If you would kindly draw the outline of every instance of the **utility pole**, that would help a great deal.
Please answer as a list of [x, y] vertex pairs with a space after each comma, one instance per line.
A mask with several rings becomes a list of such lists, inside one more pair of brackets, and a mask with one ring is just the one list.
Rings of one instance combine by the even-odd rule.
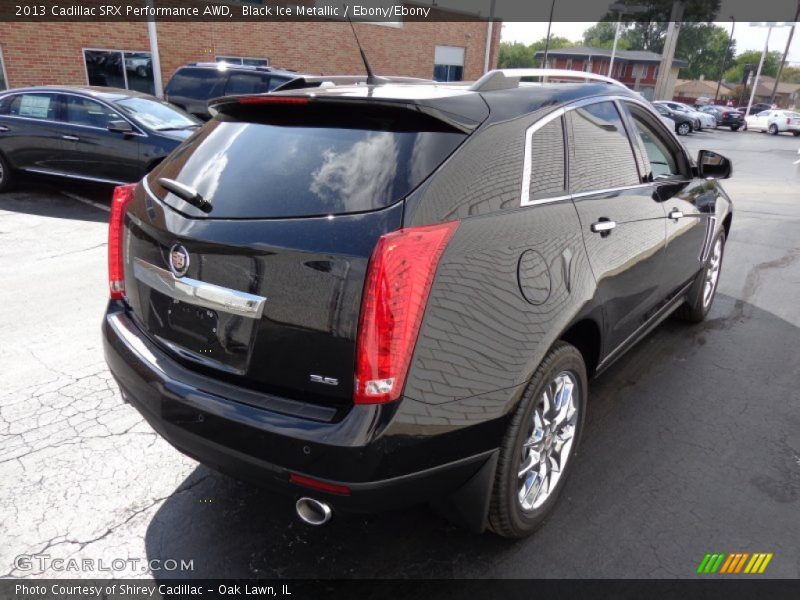
[[790, 30], [788, 38], [781, 62], [779, 66], [769, 103], [774, 103], [778, 85], [780, 81], [784, 67], [793, 37], [797, 21], [800, 20], [800, 0], [798, 0], [798, 4]]
[[727, 63], [728, 55], [731, 46], [735, 28], [735, 17], [730, 16], [732, 23], [731, 30], [728, 41], [723, 57], [720, 69], [720, 74], [714, 98], [714, 103], [715, 105], [718, 98], [722, 80], [724, 75], [725, 69]]
[[672, 95], [668, 91], [671, 71], [682, 18], [685, 6], [683, 0], [675, 0], [673, 4], [663, 50], [656, 84], [654, 92], [654, 99], [659, 100], [659, 99], [670, 100]]
[[773, 26], [769, 26], [764, 48], [758, 65], [756, 74], [752, 86], [751, 93], [745, 113], [745, 118], [750, 114], [750, 110], [753, 103], [754, 98], [758, 82], [768, 49], [769, 40]]
[[632, 5], [627, 5], [620, 2], [612, 4], [609, 8], [611, 10], [617, 12], [618, 16], [612, 50], [607, 76], [611, 78], [615, 59], [618, 41], [620, 35], [621, 21], [624, 14], [638, 14], [648, 11], [648, 6]]
[[[147, 26], [151, 56], [151, 61], [154, 84], [154, 95], [159, 98], [163, 98], [163, 89], [159, 49], [155, 19], [155, 16], [148, 16]], [[153, 9], [153, 0], [145, 0], [146, 7]]]
[[552, 22], [554, 10], [555, 0], [552, 0], [551, 5], [549, 16], [547, 33], [546, 42], [543, 59], [542, 68], [547, 68], [547, 63]]

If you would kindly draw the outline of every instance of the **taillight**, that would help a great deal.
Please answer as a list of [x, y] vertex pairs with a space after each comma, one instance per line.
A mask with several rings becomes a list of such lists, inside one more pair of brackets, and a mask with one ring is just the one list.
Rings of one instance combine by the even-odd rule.
[[122, 244], [125, 206], [134, 197], [135, 183], [116, 187], [113, 193], [109, 223], [108, 244], [108, 272], [110, 296], [113, 299], [121, 299], [125, 291], [124, 270]]
[[440, 258], [459, 223], [454, 222], [403, 229], [384, 235], [379, 239], [370, 259], [363, 296], [356, 349], [355, 387], [354, 404], [370, 404], [396, 401], [402, 391], [432, 284]]

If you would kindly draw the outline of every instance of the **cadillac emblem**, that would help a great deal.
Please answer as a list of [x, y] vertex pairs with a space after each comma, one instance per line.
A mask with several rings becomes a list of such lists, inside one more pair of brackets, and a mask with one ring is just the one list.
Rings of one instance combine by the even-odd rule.
[[187, 250], [180, 244], [176, 244], [171, 247], [169, 254], [169, 265], [171, 270], [177, 277], [181, 277], [185, 275], [189, 266], [189, 255]]

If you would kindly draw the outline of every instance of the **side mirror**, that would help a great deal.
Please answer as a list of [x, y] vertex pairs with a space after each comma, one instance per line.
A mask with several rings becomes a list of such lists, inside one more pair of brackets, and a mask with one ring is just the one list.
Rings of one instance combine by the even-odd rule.
[[113, 121], [110, 121], [107, 126], [108, 131], [126, 134], [130, 134], [134, 132], [132, 125], [128, 121], [122, 120], [117, 120]]
[[725, 179], [730, 177], [732, 173], [732, 164], [730, 160], [723, 156], [712, 151], [704, 150], [699, 150], [697, 160], [697, 172], [699, 177], [715, 179]]

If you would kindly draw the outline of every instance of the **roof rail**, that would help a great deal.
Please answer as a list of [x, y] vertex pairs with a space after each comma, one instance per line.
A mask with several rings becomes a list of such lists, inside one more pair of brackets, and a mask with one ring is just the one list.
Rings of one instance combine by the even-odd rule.
[[619, 86], [628, 89], [624, 84], [615, 79], [594, 73], [562, 69], [516, 68], [518, 69], [498, 69], [487, 72], [468, 89], [480, 92], [518, 88], [521, 77], [538, 77], [543, 78], [548, 77], [582, 79], [586, 81], [597, 81]]
[[[327, 87], [341, 85], [352, 85], [367, 82], [367, 76], [340, 76], [300, 76], [289, 81], [276, 88], [272, 91], [281, 91], [314, 87]], [[382, 83], [407, 83], [411, 84], [428, 83], [436, 83], [432, 80], [419, 78], [399, 76], [379, 76]]]
[[185, 66], [196, 67], [204, 67], [222, 69], [228, 69], [232, 68], [237, 69], [257, 71], [264, 71], [268, 72], [276, 69], [267, 65], [244, 65], [237, 63], [230, 63], [225, 61], [205, 62], [200, 61], [198, 62], [191, 62], [186, 64]]

